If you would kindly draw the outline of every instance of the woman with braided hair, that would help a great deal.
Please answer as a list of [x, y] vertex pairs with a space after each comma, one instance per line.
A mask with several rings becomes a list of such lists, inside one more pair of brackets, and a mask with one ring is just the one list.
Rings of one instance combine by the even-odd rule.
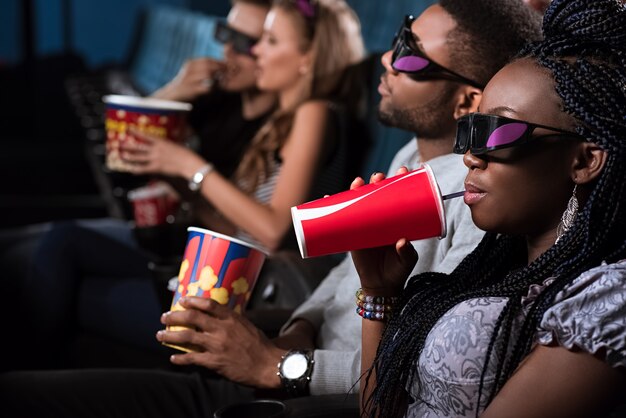
[[[353, 258], [361, 279], [357, 312], [363, 317], [362, 404], [365, 416], [452, 417], [598, 417], [610, 414], [626, 390], [626, 177], [626, 8], [618, 0], [554, 0], [544, 16], [544, 40], [527, 46], [519, 57], [496, 74], [486, 87], [479, 112], [460, 119], [454, 152], [463, 153], [468, 172], [464, 199], [477, 226], [488, 233], [479, 245], [450, 275], [427, 273], [405, 280], [418, 256], [403, 238], [394, 246], [353, 252]], [[377, 174], [370, 181], [380, 181], [383, 175]], [[353, 188], [363, 183], [357, 178]]]

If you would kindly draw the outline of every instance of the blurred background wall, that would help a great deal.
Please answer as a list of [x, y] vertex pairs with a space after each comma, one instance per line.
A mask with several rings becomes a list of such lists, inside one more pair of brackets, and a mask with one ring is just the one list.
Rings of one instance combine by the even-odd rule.
[[1, 0], [0, 5], [0, 65], [18, 64], [25, 55], [26, 42], [32, 40], [24, 37], [28, 31], [32, 37], [35, 56], [63, 53], [68, 48], [72, 48], [83, 55], [90, 66], [96, 66], [111, 62], [118, 62], [126, 57], [139, 12], [144, 9], [163, 4], [199, 11], [212, 15], [225, 15], [229, 7], [229, 0], [36, 0]]

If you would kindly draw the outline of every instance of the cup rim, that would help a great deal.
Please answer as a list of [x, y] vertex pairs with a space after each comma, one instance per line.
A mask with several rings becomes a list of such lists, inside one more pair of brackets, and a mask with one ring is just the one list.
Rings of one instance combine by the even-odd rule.
[[258, 251], [262, 253], [266, 256], [270, 256], [270, 253], [265, 249], [259, 246], [242, 240], [237, 238], [233, 237], [220, 233], [208, 229], [197, 227], [192, 227], [194, 226], [186, 228], [188, 232], [193, 231], [215, 236], [215, 237], [227, 240], [247, 247]]
[[131, 190], [127, 194], [128, 201], [132, 201], [157, 197], [168, 197], [168, 188], [164, 185], [156, 185], [154, 186], [146, 186]]
[[443, 203], [442, 194], [438, 183], [430, 165], [427, 163], [422, 163], [420, 167], [426, 171], [431, 187], [433, 191], [433, 195], [436, 196], [436, 204], [439, 215], [441, 222], [441, 235], [437, 238], [442, 239], [447, 236], [447, 226], [445, 209]]
[[106, 95], [101, 99], [104, 103], [108, 104], [126, 106], [137, 108], [157, 109], [175, 111], [190, 111], [193, 107], [191, 104], [183, 102], [145, 97], [122, 95]]
[[300, 212], [296, 206], [291, 207], [292, 222], [294, 226], [294, 230], [296, 237], [298, 247], [302, 258], [304, 259], [308, 258], [308, 254], [305, 239]]

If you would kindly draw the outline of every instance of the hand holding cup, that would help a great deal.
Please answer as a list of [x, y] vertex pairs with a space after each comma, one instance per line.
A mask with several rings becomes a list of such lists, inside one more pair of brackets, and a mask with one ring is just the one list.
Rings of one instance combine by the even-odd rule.
[[424, 165], [418, 169], [385, 179], [382, 174], [374, 177], [374, 181], [366, 185], [360, 180], [353, 184], [353, 188], [347, 191], [292, 207], [292, 217], [299, 248], [303, 258], [395, 244], [402, 237], [412, 240], [446, 236], [445, 216], [442, 197], [432, 171], [428, 165]]
[[[414, 267], [418, 259], [418, 255], [410, 242], [404, 238], [400, 238], [395, 244], [380, 247], [351, 251], [351, 257], [361, 280], [361, 287], [368, 293], [383, 296], [393, 296], [400, 293], [406, 280]], [[375, 184], [385, 179], [384, 173], [376, 172], [370, 178], [370, 184]], [[353, 190], [364, 185], [363, 179], [357, 178], [352, 183], [350, 189]], [[408, 170], [404, 166], [397, 171], [396, 175], [406, 174]]]
[[157, 340], [166, 345], [185, 349], [186, 353], [172, 355], [169, 360], [176, 365], [194, 365], [208, 368], [233, 381], [258, 388], [276, 388], [280, 386], [280, 380], [276, 374], [276, 365], [285, 351], [274, 345], [265, 335], [243, 316], [235, 312], [227, 306], [221, 305], [214, 300], [200, 297], [184, 297], [179, 302], [183, 310], [171, 311], [162, 315], [161, 321], [167, 328], [157, 333]]
[[187, 179], [193, 171], [188, 168], [193, 167], [200, 167], [207, 163], [200, 156], [190, 149], [179, 143], [153, 135], [144, 133], [134, 128], [130, 128], [128, 132], [140, 141], [127, 142], [120, 145], [120, 158], [131, 173], [138, 174], [158, 174], [175, 177], [179, 176]]
[[106, 132], [107, 136], [106, 147], [107, 151], [106, 164], [109, 169], [119, 171], [131, 171], [135, 167], [121, 159], [120, 153], [123, 148], [134, 147], [138, 149], [147, 143], [145, 138], [162, 138], [172, 142], [183, 143], [188, 133], [187, 120], [187, 114], [192, 108], [191, 104], [166, 100], [118, 95], [103, 96], [103, 101], [106, 105]]
[[[249, 243], [216, 232], [190, 226], [188, 230], [188, 238], [178, 278], [178, 285], [171, 306], [171, 311], [179, 311], [185, 309], [181, 301], [185, 298], [195, 296], [213, 300], [239, 313], [243, 312], [248, 301], [257, 278], [267, 255], [265, 251]], [[173, 346], [188, 352], [187, 347]]]

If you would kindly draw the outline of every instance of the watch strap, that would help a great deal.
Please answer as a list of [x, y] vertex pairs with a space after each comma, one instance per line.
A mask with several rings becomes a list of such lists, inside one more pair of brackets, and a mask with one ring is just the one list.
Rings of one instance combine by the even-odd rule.
[[195, 172], [189, 181], [188, 186], [189, 189], [194, 192], [198, 191], [201, 187], [202, 183], [206, 177], [214, 168], [213, 164], [207, 163]]

